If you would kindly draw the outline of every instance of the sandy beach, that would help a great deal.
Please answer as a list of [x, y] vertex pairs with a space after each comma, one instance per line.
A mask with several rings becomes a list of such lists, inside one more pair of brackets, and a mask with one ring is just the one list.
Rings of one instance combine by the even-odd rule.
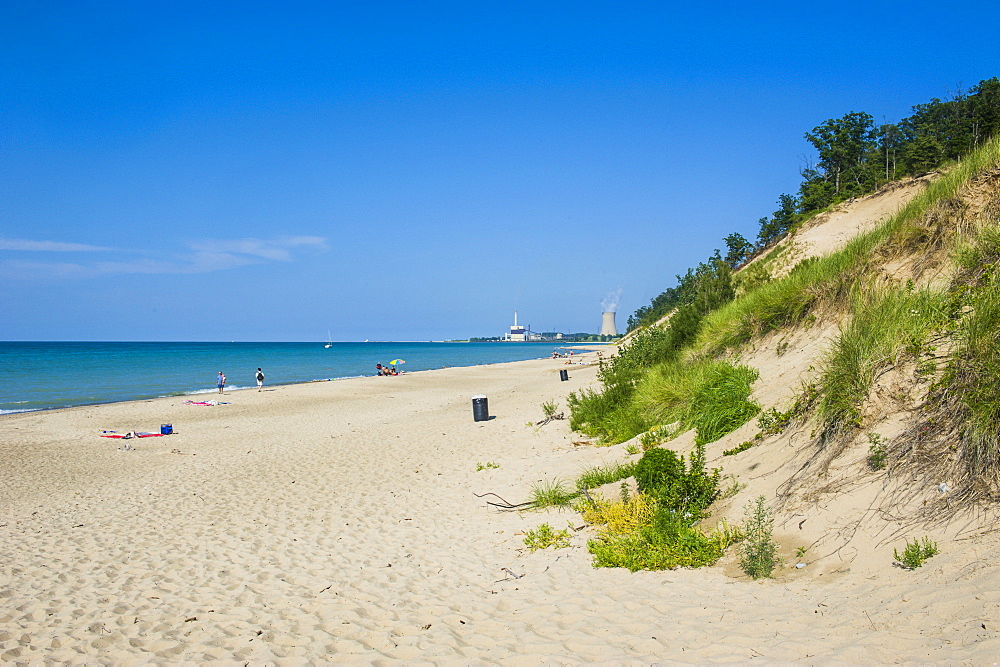
[[[196, 406], [171, 398], [0, 417], [0, 662], [236, 662], [268, 663], [365, 662], [519, 663], [781, 661], [810, 662], [987, 661], [1000, 652], [993, 624], [998, 604], [996, 541], [983, 538], [966, 554], [947, 549], [919, 572], [823, 567], [824, 577], [786, 568], [773, 580], [749, 581], [726, 559], [713, 568], [659, 572], [593, 569], [585, 541], [593, 534], [573, 512], [500, 512], [475, 495], [493, 492], [512, 502], [524, 501], [538, 480], [572, 479], [584, 468], [625, 459], [624, 446], [594, 447], [559, 420], [538, 427], [544, 401], [556, 401], [564, 411], [568, 392], [596, 384], [596, 365], [549, 359], [240, 391], [220, 397], [227, 405]], [[571, 548], [528, 552], [523, 533], [544, 523], [574, 528]], [[101, 438], [102, 429], [158, 431], [160, 423], [173, 423], [174, 435], [126, 441]], [[470, 396], [487, 394], [491, 420], [473, 421]], [[593, 363], [594, 351], [577, 359]]]

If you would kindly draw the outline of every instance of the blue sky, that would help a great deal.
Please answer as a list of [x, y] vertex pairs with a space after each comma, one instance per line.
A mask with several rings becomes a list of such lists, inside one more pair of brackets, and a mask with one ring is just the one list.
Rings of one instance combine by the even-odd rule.
[[829, 118], [864, 110], [881, 122], [907, 117], [910, 107], [999, 74], [1000, 3], [991, 2], [784, 3], [434, 2], [0, 2], [0, 340], [324, 340], [430, 340], [501, 334], [515, 309], [534, 330], [598, 331], [602, 299], [620, 290], [619, 325], [737, 230], [751, 238], [782, 192], [795, 192], [810, 149], [802, 134]]

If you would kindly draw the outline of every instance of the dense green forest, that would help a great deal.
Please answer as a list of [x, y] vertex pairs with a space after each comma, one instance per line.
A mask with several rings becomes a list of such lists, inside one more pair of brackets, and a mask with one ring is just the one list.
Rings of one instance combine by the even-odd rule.
[[1000, 131], [1000, 79], [993, 77], [946, 100], [936, 99], [912, 107], [912, 115], [894, 124], [877, 125], [871, 115], [863, 112], [851, 112], [840, 118], [827, 120], [804, 135], [818, 155], [817, 162], [801, 169], [802, 181], [797, 195], [781, 194], [777, 201], [778, 208], [769, 216], [758, 219], [759, 232], [753, 242], [736, 232], [725, 237], [726, 254], [717, 250], [705, 261], [677, 276], [677, 284], [658, 295], [628, 318], [629, 331], [656, 321], [673, 310], [679, 309], [673, 325], [685, 323], [680, 329], [692, 336], [699, 317], [736, 295], [730, 273], [777, 242], [804, 220], [842, 201], [871, 193], [891, 181], [925, 174], [968, 154]]

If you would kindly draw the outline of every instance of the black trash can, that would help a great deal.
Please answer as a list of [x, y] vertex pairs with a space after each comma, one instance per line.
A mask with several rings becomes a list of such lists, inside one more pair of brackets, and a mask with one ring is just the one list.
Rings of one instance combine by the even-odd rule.
[[559, 373], [560, 375], [560, 380], [563, 381], [567, 381], [569, 378], [568, 374], [568, 370], [564, 369], [560, 369]]
[[487, 396], [483, 395], [477, 395], [472, 397], [472, 404], [474, 421], [485, 421], [489, 419], [488, 403]]

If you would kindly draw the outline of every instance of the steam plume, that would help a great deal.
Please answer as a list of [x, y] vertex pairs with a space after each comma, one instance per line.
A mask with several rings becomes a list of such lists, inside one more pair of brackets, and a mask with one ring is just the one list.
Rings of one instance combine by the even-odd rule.
[[602, 308], [602, 312], [617, 312], [622, 291], [619, 287], [618, 289], [608, 294], [601, 302]]

